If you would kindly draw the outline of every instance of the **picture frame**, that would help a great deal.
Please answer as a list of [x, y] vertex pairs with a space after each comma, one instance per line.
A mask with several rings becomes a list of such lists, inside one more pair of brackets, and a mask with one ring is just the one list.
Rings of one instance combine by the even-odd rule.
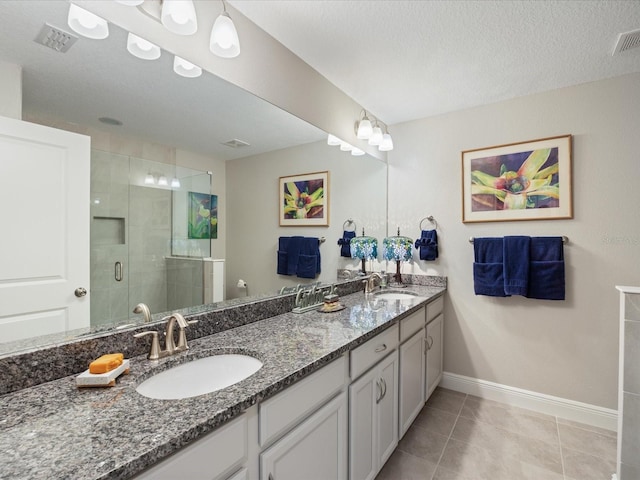
[[330, 202], [329, 179], [329, 171], [311, 173], [279, 177], [279, 226], [329, 226], [329, 208]]
[[559, 136], [482, 148], [462, 151], [462, 223], [531, 220], [573, 219], [572, 192], [572, 135]]
[[218, 223], [217, 210], [218, 196], [196, 192], [188, 192], [188, 224], [187, 228], [188, 232], [188, 239], [218, 239]]

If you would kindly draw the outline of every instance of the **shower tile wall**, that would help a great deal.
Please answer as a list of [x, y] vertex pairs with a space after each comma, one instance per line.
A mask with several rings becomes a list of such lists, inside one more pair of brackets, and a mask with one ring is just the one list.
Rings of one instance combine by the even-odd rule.
[[168, 310], [175, 310], [205, 303], [203, 296], [204, 263], [201, 258], [180, 258], [172, 257], [166, 259], [167, 265], [168, 301]]
[[[128, 291], [129, 285], [127, 273], [128, 252], [127, 251], [128, 237], [126, 229], [129, 204], [129, 162], [128, 157], [92, 150], [91, 157], [91, 242], [90, 262], [91, 276], [91, 325], [99, 325], [113, 322], [113, 320], [128, 318]], [[119, 260], [125, 267], [122, 281], [115, 281], [115, 264]]]

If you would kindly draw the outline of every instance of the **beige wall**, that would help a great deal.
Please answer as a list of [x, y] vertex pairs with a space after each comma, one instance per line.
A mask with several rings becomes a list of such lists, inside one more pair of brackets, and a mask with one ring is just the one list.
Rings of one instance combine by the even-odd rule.
[[[389, 224], [405, 226], [417, 236], [419, 219], [432, 214], [438, 221], [441, 252], [438, 262], [416, 262], [413, 271], [446, 274], [450, 280], [445, 315], [445, 371], [613, 409], [617, 408], [618, 298], [614, 285], [640, 285], [640, 189], [637, 184], [640, 179], [640, 134], [640, 75], [636, 74], [559, 90], [394, 126], [395, 150], [390, 154]], [[573, 134], [573, 165], [574, 219], [567, 220], [466, 224], [461, 223], [461, 150], [562, 135]], [[565, 247], [567, 300], [558, 302], [528, 299], [522, 297], [498, 298], [474, 295], [472, 277], [473, 249], [468, 237], [515, 235], [567, 235], [571, 242]]]
[[21, 66], [5, 62], [0, 61], [0, 116], [4, 116], [16, 119], [22, 119], [22, 70]]
[[[358, 236], [364, 226], [367, 234], [382, 240], [386, 231], [386, 164], [369, 156], [354, 157], [322, 142], [309, 144], [227, 162], [227, 222], [228, 228], [227, 297], [231, 298], [245, 294], [237, 289], [238, 278], [247, 281], [249, 295], [277, 291], [283, 286], [289, 286], [312, 281], [294, 276], [285, 276], [276, 274], [278, 237], [300, 235], [326, 238], [326, 242], [321, 245], [322, 271], [316, 280], [330, 283], [335, 282], [338, 268], [359, 268], [359, 262], [349, 258], [341, 257], [337, 240], [342, 236], [343, 224], [348, 218], [352, 218], [358, 226]], [[330, 172], [330, 225], [326, 227], [280, 227], [278, 217], [278, 193], [279, 177], [284, 176], [316, 172], [326, 170]]]

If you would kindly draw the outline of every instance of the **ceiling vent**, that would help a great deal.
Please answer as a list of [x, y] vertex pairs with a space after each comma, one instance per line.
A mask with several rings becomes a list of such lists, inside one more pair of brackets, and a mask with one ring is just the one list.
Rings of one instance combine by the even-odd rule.
[[640, 30], [636, 30], [634, 31], [626, 32], [619, 35], [617, 43], [614, 50], [613, 55], [615, 55], [623, 52], [640, 46]]
[[45, 23], [35, 40], [37, 42], [56, 51], [64, 53], [68, 51], [71, 46], [78, 40], [78, 37], [70, 33], [53, 26]]
[[222, 144], [229, 147], [234, 148], [239, 148], [243, 147], [250, 146], [250, 144], [244, 141], [237, 139], [233, 139], [226, 142], [223, 142]]

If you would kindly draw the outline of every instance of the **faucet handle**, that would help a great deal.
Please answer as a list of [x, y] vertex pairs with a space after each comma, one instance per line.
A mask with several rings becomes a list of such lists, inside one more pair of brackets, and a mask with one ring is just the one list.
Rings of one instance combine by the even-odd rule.
[[158, 331], [145, 331], [140, 333], [134, 334], [134, 338], [140, 338], [147, 335], [152, 335], [152, 340], [149, 354], [148, 354], [147, 358], [151, 360], [156, 360], [160, 358], [160, 350], [158, 336]]
[[[198, 323], [197, 319], [191, 321], [185, 321], [184, 327], [180, 326], [179, 332], [179, 337], [177, 346], [175, 347], [175, 351], [184, 351], [190, 349], [187, 343], [186, 332], [186, 326]], [[179, 324], [180, 325], [180, 321]]]

